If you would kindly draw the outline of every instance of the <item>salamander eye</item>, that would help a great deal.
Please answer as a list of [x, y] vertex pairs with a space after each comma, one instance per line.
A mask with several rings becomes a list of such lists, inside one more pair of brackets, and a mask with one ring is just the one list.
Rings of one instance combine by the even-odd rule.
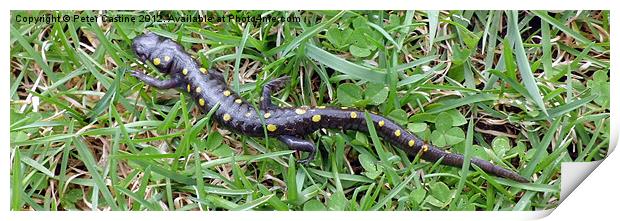
[[144, 49], [141, 45], [135, 44], [131, 46], [133, 47], [132, 48], [134, 53], [141, 61], [144, 61], [146, 57], [146, 54], [144, 53]]
[[143, 53], [137, 52], [139, 53], [136, 53], [139, 58], [141, 59], [139, 60], [145, 61], [146, 59], [146, 55]]
[[154, 50], [158, 50], [161, 39], [156, 35], [152, 33], [147, 33], [147, 34], [135, 37], [132, 44], [132, 48], [136, 56], [138, 56], [143, 62], [147, 60], [149, 58], [149, 54]]

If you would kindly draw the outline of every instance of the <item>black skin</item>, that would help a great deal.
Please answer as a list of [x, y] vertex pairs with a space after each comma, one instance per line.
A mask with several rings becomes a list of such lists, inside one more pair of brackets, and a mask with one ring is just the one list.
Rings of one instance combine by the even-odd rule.
[[[315, 144], [303, 138], [321, 128], [352, 130], [367, 132], [368, 130], [363, 111], [345, 108], [323, 107], [315, 107], [281, 108], [272, 104], [270, 98], [272, 93], [282, 88], [289, 80], [288, 76], [278, 78], [267, 83], [264, 87], [258, 112], [246, 101], [229, 89], [221, 74], [215, 71], [201, 69], [199, 64], [188, 55], [179, 44], [169, 39], [160, 37], [151, 32], [137, 37], [133, 40], [132, 49], [141, 61], [153, 63], [159, 71], [165, 73], [171, 77], [166, 80], [158, 80], [138, 71], [134, 71], [132, 75], [147, 84], [159, 89], [168, 89], [175, 88], [189, 92], [201, 110], [206, 113], [219, 102], [220, 105], [214, 116], [218, 123], [238, 133], [256, 137], [262, 137], [266, 128], [269, 136], [274, 137], [281, 141], [291, 149], [309, 153], [308, 157], [298, 162], [306, 164], [313, 160], [316, 152]], [[441, 164], [457, 167], [463, 166], [464, 156], [443, 151], [432, 145], [425, 142], [392, 121], [380, 115], [370, 114], [370, 117], [379, 136], [401, 149], [411, 156], [421, 154], [421, 158], [433, 162], [441, 160]], [[472, 158], [471, 162], [489, 174], [514, 180], [520, 182], [530, 182], [516, 173], [478, 158]], [[260, 118], [264, 119], [263, 125]]]

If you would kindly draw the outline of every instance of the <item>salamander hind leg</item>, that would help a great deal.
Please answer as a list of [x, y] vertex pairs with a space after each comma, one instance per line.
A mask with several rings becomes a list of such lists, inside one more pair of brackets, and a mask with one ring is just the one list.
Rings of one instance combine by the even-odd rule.
[[281, 89], [290, 81], [290, 77], [289, 76], [285, 76], [272, 80], [264, 85], [262, 93], [261, 102], [261, 108], [264, 109], [268, 109], [273, 108], [273, 106], [271, 100], [271, 95], [272, 93]]
[[298, 137], [287, 135], [282, 135], [277, 137], [280, 141], [286, 144], [290, 149], [303, 152], [307, 152], [310, 154], [306, 158], [298, 160], [297, 162], [306, 165], [313, 160], [316, 152], [316, 148], [312, 142], [303, 139]]

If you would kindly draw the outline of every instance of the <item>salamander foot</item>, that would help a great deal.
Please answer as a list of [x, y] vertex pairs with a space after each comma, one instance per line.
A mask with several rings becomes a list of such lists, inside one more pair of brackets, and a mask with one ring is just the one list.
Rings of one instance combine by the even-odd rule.
[[287, 135], [282, 135], [277, 138], [282, 142], [285, 143], [289, 148], [290, 149], [303, 152], [307, 152], [310, 154], [306, 158], [298, 160], [297, 163], [304, 164], [302, 165], [307, 165], [312, 161], [314, 160], [315, 152], [316, 154], [316, 149], [313, 143], [307, 140], [298, 137]]

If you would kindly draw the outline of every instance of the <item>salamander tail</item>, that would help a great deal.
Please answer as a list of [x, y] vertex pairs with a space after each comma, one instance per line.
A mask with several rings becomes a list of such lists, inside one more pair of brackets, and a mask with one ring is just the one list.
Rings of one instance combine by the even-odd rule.
[[[470, 161], [473, 164], [477, 166], [484, 171], [492, 175], [509, 179], [514, 180], [518, 182], [524, 183], [528, 183], [528, 180], [517, 173], [496, 165], [495, 165], [488, 161], [473, 157]], [[422, 156], [423, 159], [435, 162], [441, 159], [441, 164], [457, 167], [461, 167], [464, 162], [464, 156], [459, 154], [445, 152], [433, 146], [429, 146], [429, 150], [425, 152]]]

